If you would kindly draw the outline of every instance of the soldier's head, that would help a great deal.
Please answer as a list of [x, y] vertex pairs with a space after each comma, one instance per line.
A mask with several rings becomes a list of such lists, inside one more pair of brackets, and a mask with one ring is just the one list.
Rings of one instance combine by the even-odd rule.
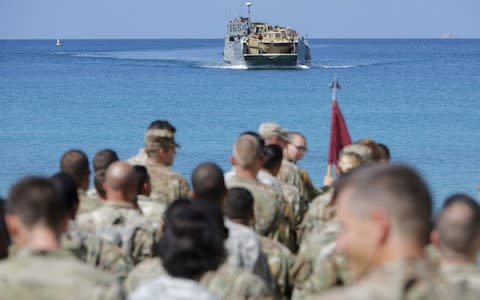
[[142, 195], [149, 196], [151, 192], [152, 187], [151, 186], [150, 177], [147, 171], [146, 167], [137, 165], [133, 166], [135, 174], [137, 190], [137, 195]]
[[154, 162], [162, 164], [166, 166], [170, 166], [173, 164], [176, 153], [176, 150], [179, 146], [175, 141], [174, 133], [168, 129], [164, 128], [162, 129], [154, 128], [146, 130], [148, 131], [145, 134], [144, 144], [145, 150], [149, 159]]
[[65, 209], [65, 212], [69, 220], [70, 219], [75, 219], [75, 215], [76, 215], [79, 204], [79, 199], [76, 184], [72, 176], [66, 173], [59, 172], [52, 176], [51, 179], [59, 195]]
[[371, 152], [371, 159], [373, 162], [377, 162], [381, 160], [382, 156], [381, 155], [381, 151], [378, 146], [376, 142], [373, 140], [368, 138], [364, 138], [357, 141], [355, 144], [364, 145], [370, 148]]
[[90, 172], [89, 165], [88, 157], [83, 151], [74, 149], [66, 152], [62, 155], [60, 162], [60, 171], [70, 174], [73, 177], [77, 184], [77, 187], [86, 191], [88, 189]]
[[225, 215], [233, 221], [237, 223], [242, 224], [246, 226], [252, 226], [254, 222], [254, 200], [252, 195], [247, 189], [239, 187], [235, 187], [228, 190], [227, 196], [225, 201], [224, 210]]
[[447, 260], [453, 259], [454, 260], [475, 262], [477, 252], [480, 250], [480, 206], [474, 199], [467, 195], [463, 194], [455, 194], [446, 199], [442, 210], [436, 218], [434, 234], [432, 233], [433, 241], [440, 249], [443, 257]]
[[176, 132], [176, 128], [168, 121], [166, 120], [156, 120], [152, 122], [151, 122], [147, 130], [154, 129], [165, 129], [169, 131], [173, 134], [177, 133]]
[[306, 139], [302, 133], [293, 131], [288, 133], [288, 137], [290, 141], [286, 148], [286, 157], [289, 161], [294, 162], [301, 160], [304, 156], [307, 150], [307, 143]]
[[265, 141], [266, 145], [272, 144], [276, 144], [280, 146], [284, 150], [290, 142], [287, 130], [281, 127], [277, 123], [269, 122], [264, 122], [259, 127], [258, 132], [262, 137]]
[[0, 198], [0, 261], [8, 256], [8, 248], [10, 245], [10, 239], [5, 222], [5, 202], [7, 201], [2, 198]]
[[100, 170], [106, 170], [110, 164], [114, 162], [119, 160], [119, 158], [116, 152], [110, 149], [104, 149], [99, 151], [95, 154], [95, 155], [93, 159], [93, 166], [94, 172], [96, 172]]
[[257, 138], [250, 135], [243, 135], [238, 138], [233, 147], [233, 153], [231, 159], [231, 163], [236, 169], [247, 170], [255, 176], [262, 167], [263, 161], [263, 150]]
[[193, 191], [193, 199], [201, 199], [213, 202], [221, 208], [226, 194], [226, 188], [222, 169], [217, 165], [213, 163], [207, 162], [206, 163], [202, 163], [197, 166], [192, 173], [192, 178], [191, 176]]
[[363, 164], [363, 161], [361, 157], [357, 154], [353, 152], [345, 152], [341, 151], [337, 163], [338, 169], [339, 167], [340, 174], [346, 174], [357, 168]]
[[380, 160], [384, 162], [390, 162], [391, 159], [390, 152], [389, 148], [384, 144], [380, 143], [377, 143], [378, 148], [380, 155]]
[[56, 190], [54, 184], [50, 179], [42, 177], [25, 177], [14, 184], [10, 190], [6, 206], [6, 215], [5, 219], [10, 236], [16, 247], [21, 249], [27, 247], [42, 250], [49, 250], [58, 248], [58, 243], [59, 235], [65, 230], [67, 221], [64, 204]]
[[117, 201], [133, 203], [133, 205], [136, 201], [137, 190], [135, 178], [135, 173], [133, 167], [124, 161], [118, 161], [111, 164], [106, 171], [106, 175], [104, 187], [106, 192], [106, 196], [108, 200], [112, 200]]
[[262, 167], [275, 177], [279, 172], [282, 162], [283, 156], [282, 149], [277, 145], [273, 144], [271, 145], [265, 146], [263, 153], [264, 154], [263, 165]]
[[[167, 209], [165, 213], [164, 231], [159, 244], [159, 254], [162, 259], [163, 266], [171, 276], [192, 279], [197, 279], [204, 273], [208, 271], [217, 269], [224, 261], [226, 256], [226, 251], [224, 247], [225, 232], [225, 228], [219, 225], [219, 217], [223, 224], [222, 214], [220, 210], [217, 206], [210, 203], [201, 203], [203, 200], [191, 202], [186, 199], [180, 199], [174, 201]], [[212, 206], [208, 209], [204, 209], [208, 204]], [[178, 205], [176, 201], [182, 201]]]
[[430, 194], [426, 185], [418, 174], [410, 168], [402, 165], [386, 165], [382, 164], [360, 168], [338, 182], [339, 189], [337, 196], [337, 217], [341, 225], [342, 229], [337, 239], [337, 250], [348, 257], [353, 274], [357, 276], [365, 273], [371, 268], [393, 260], [418, 257], [423, 255], [423, 249], [428, 240], [432, 207]]

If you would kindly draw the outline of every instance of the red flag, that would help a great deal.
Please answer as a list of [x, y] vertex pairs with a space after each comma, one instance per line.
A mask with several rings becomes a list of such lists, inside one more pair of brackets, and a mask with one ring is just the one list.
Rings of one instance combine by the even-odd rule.
[[341, 111], [335, 98], [332, 102], [331, 121], [330, 142], [329, 147], [328, 160], [328, 164], [337, 164], [338, 155], [339, 151], [344, 147], [351, 144], [351, 138], [348, 129]]

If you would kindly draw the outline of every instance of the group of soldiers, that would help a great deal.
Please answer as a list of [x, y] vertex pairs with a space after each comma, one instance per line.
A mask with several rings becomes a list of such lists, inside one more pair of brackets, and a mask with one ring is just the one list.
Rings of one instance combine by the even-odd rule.
[[176, 128], [165, 119], [151, 122], [144, 136], [144, 146], [137, 155], [122, 161], [112, 149], [99, 150], [93, 158], [94, 183], [90, 189], [90, 165], [87, 155], [78, 149], [65, 152], [60, 160], [59, 172], [51, 177], [24, 177], [13, 185], [6, 200], [0, 202], [0, 299], [133, 299], [416, 299], [480, 299], [480, 274], [476, 264], [477, 254], [480, 248], [480, 205], [468, 195], [456, 194], [447, 199], [437, 216], [433, 216], [431, 195], [421, 176], [409, 166], [390, 163], [390, 154], [387, 147], [370, 139], [363, 139], [343, 148], [339, 153], [336, 178], [326, 177], [322, 188], [315, 188], [306, 170], [297, 165], [307, 151], [307, 141], [301, 132], [289, 132], [274, 122], [262, 123], [258, 130], [241, 133], [233, 144], [231, 158], [232, 169], [226, 172], [214, 163], [207, 162], [197, 165], [191, 175], [191, 189], [187, 180], [171, 168], [179, 145], [175, 141]]

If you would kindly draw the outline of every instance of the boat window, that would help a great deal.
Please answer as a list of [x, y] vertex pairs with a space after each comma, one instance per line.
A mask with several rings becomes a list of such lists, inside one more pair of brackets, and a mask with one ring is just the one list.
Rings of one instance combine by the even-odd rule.
[[234, 37], [232, 36], [230, 36], [229, 39], [229, 41], [234, 41]]

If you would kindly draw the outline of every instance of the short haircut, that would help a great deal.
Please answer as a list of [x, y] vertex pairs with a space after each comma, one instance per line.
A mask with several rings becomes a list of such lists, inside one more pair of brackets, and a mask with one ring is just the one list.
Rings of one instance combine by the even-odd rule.
[[171, 123], [166, 120], [156, 120], [152, 122], [151, 122], [147, 130], [154, 129], [166, 129], [173, 133], [174, 134], [176, 133], [176, 129]]
[[480, 206], [474, 199], [467, 195], [463, 194], [454, 194], [446, 199], [442, 210], [436, 218], [436, 227], [441, 247], [446, 250], [462, 255], [468, 255], [475, 252], [478, 241], [480, 237]]
[[233, 155], [236, 160], [237, 166], [244, 168], [248, 168], [252, 166], [263, 154], [263, 150], [258, 141], [258, 139], [250, 135], [243, 135], [238, 138], [233, 147]]
[[0, 260], [6, 258], [8, 255], [8, 246], [9, 248], [11, 242], [10, 239], [7, 229], [4, 217], [5, 217], [5, 202], [7, 201], [2, 198], [0, 198]]
[[193, 191], [197, 198], [214, 202], [220, 206], [221, 206], [226, 193], [226, 188], [222, 169], [216, 164], [209, 162], [199, 164], [193, 171], [191, 176]]
[[236, 187], [234, 188], [230, 188], [228, 191], [224, 206], [224, 212], [227, 217], [234, 219], [247, 220], [253, 216], [254, 212], [254, 199], [250, 191], [244, 188], [240, 187]]
[[303, 133], [296, 131], [290, 131], [288, 132], [288, 136], [291, 140], [292, 137], [297, 136], [301, 137], [305, 142], [306, 140], [306, 139]]
[[106, 170], [99, 170], [95, 172], [94, 181], [94, 186], [97, 193], [100, 197], [105, 198], [106, 196], [106, 191], [104, 187], [104, 185], [106, 178]]
[[65, 208], [65, 212], [72, 217], [74, 217], [76, 213], [79, 203], [79, 199], [77, 190], [77, 186], [72, 176], [66, 173], [59, 172], [52, 176], [51, 179], [54, 184], [56, 189]]
[[[224, 245], [224, 234], [218, 226], [218, 222], [213, 214], [207, 212], [202, 207], [202, 203], [196, 202], [189, 202], [184, 199], [180, 199], [173, 202], [167, 209], [165, 213], [164, 233], [159, 243], [159, 252], [164, 267], [171, 276], [185, 278], [193, 279], [197, 278], [206, 272], [217, 269], [225, 260], [227, 254]], [[180, 205], [175, 204], [176, 201], [181, 201]], [[213, 208], [219, 210], [218, 206], [212, 206]]]
[[244, 135], [249, 135], [255, 137], [259, 143], [261, 148], [263, 149], [265, 146], [265, 140], [258, 132], [252, 131], [244, 131], [246, 132], [242, 132], [239, 136], [240, 137]]
[[133, 166], [135, 174], [135, 177], [137, 189], [137, 194], [142, 194], [143, 192], [143, 187], [146, 183], [150, 182], [150, 177], [146, 168], [146, 167], [138, 165], [134, 165], [136, 166]]
[[388, 160], [390, 160], [391, 159], [390, 152], [389, 148], [384, 144], [380, 143], [377, 143], [378, 149], [380, 153], [381, 159]]
[[263, 152], [264, 156], [263, 167], [264, 168], [271, 171], [280, 166], [282, 162], [283, 156], [283, 152], [281, 147], [275, 144], [271, 144], [264, 147], [264, 151]]
[[43, 224], [47, 226], [52, 230], [59, 233], [60, 229], [60, 225], [65, 216], [65, 207], [57, 192], [53, 183], [50, 179], [42, 177], [25, 177], [14, 184], [10, 190], [6, 206], [7, 213], [14, 215], [28, 228], [34, 228], [36, 225]]
[[401, 236], [422, 246], [427, 244], [431, 227], [430, 223], [432, 211], [432, 202], [430, 193], [427, 186], [422, 179], [412, 168], [402, 165], [386, 165], [382, 164], [363, 167], [353, 171], [352, 175], [347, 177], [347, 183], [343, 183], [345, 187], [352, 189], [352, 195], [349, 200], [349, 204], [358, 215], [367, 216], [374, 208], [383, 208], [392, 220], [392, 225]]
[[95, 155], [93, 159], [93, 166], [94, 172], [96, 172], [100, 170], [106, 170], [110, 164], [114, 162], [119, 160], [119, 158], [116, 152], [110, 149], [104, 149], [99, 151], [95, 154]]
[[372, 156], [371, 157], [372, 161], [379, 161], [382, 157], [381, 158], [381, 153], [377, 144], [374, 140], [366, 138], [359, 140], [355, 143], [357, 144], [364, 145], [370, 148]]
[[66, 152], [62, 155], [60, 162], [60, 171], [70, 174], [74, 179], [79, 186], [81, 181], [84, 176], [89, 174], [89, 163], [87, 155], [83, 151], [74, 149]]

